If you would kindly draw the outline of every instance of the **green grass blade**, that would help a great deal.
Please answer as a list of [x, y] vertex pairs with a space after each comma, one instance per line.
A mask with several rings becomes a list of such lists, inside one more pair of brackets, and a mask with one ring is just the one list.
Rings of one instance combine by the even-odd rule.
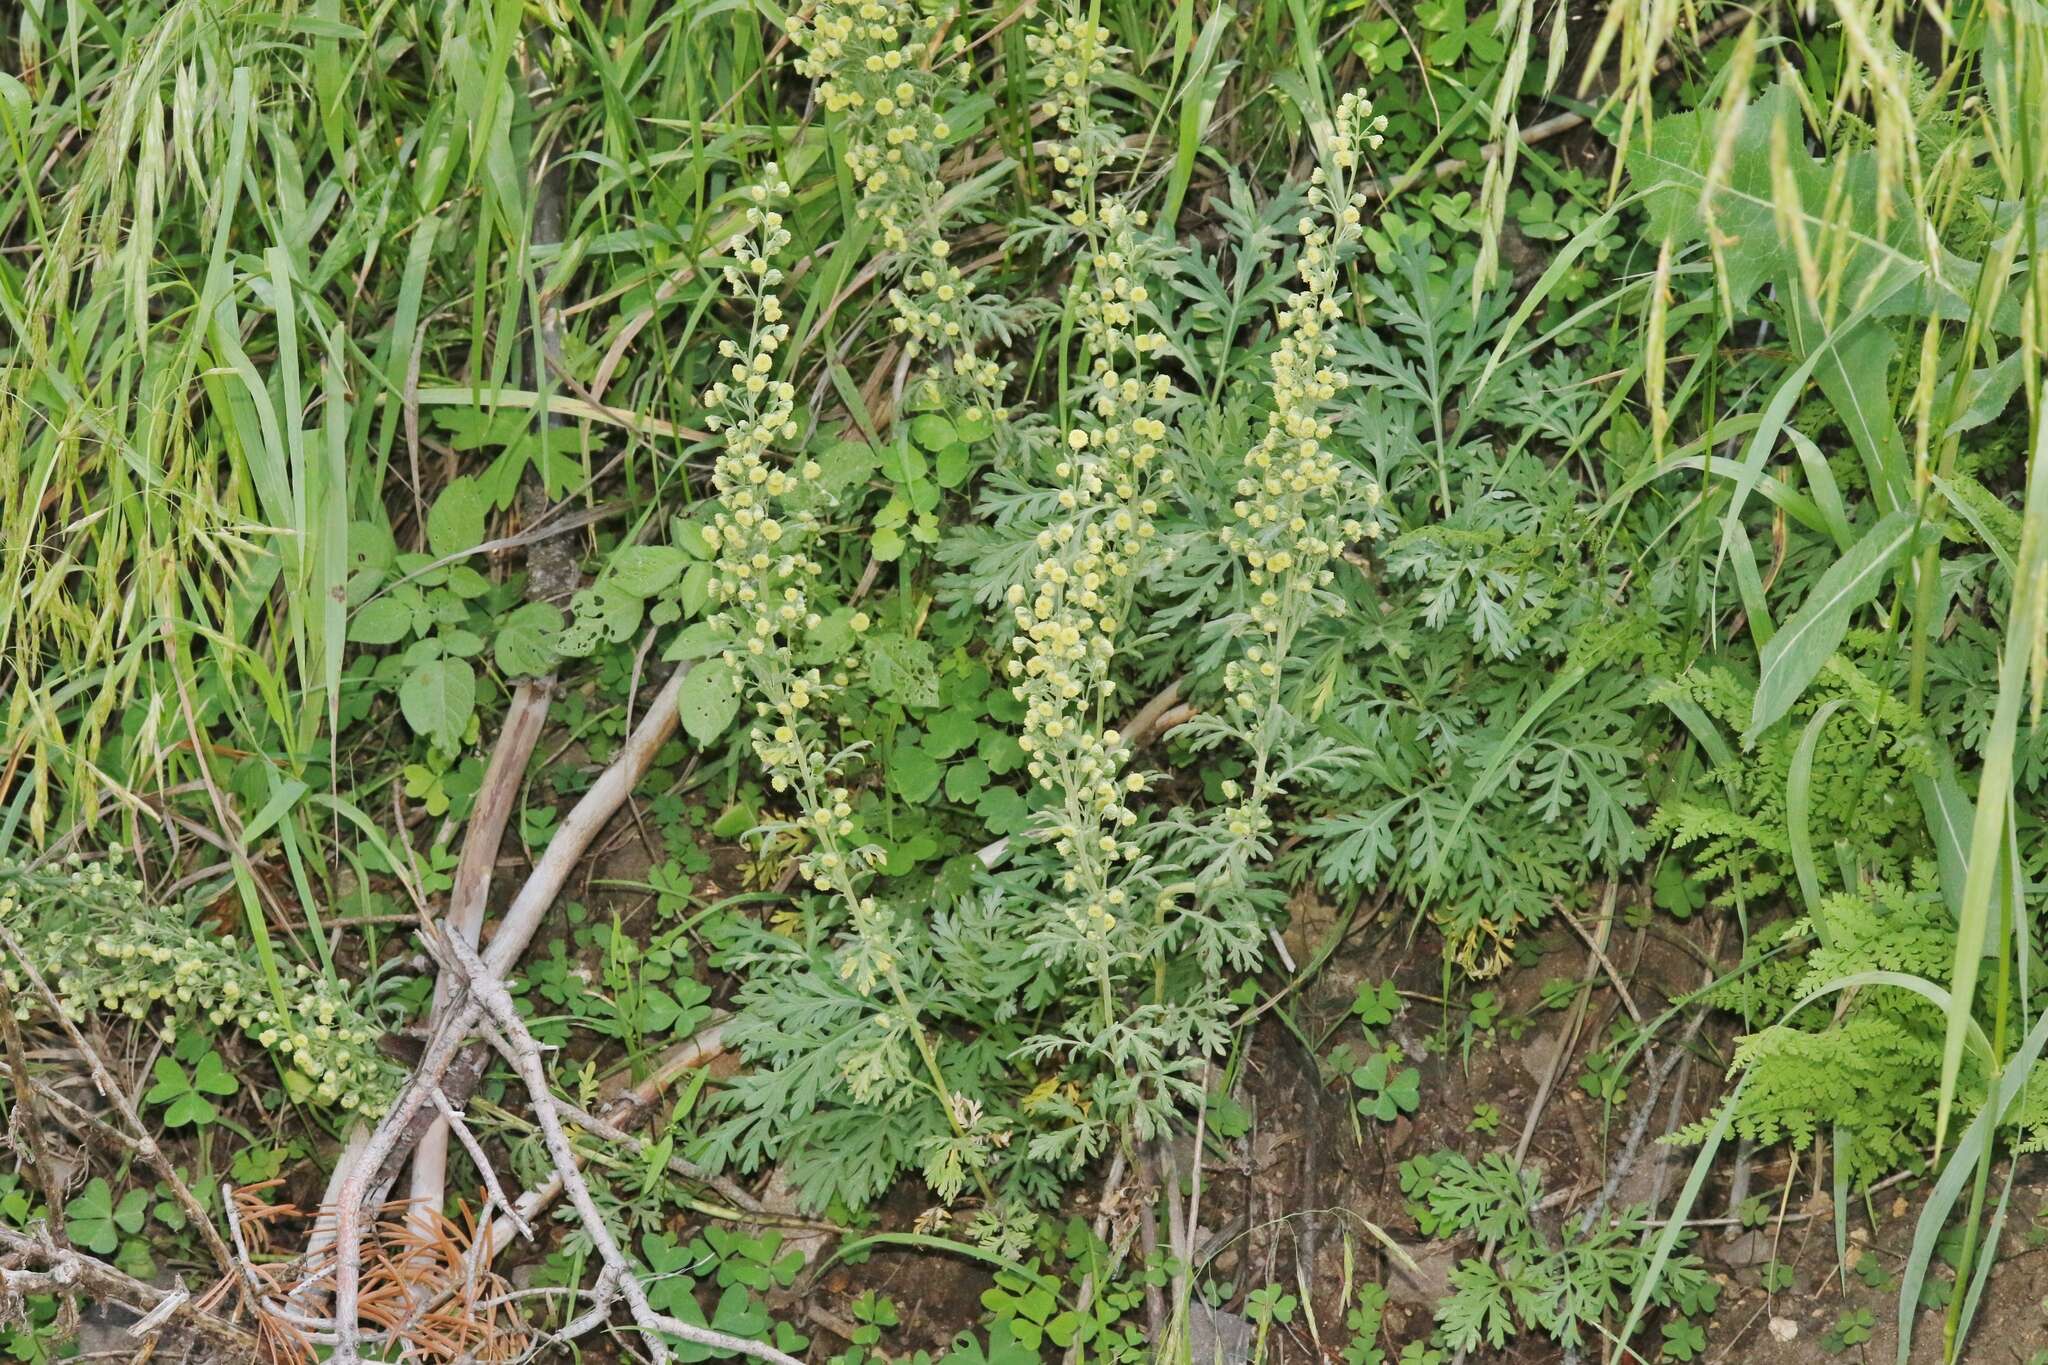
[[2048, 1013], [2044, 1015], [2026, 1035], [2017, 1051], [2006, 1060], [1988, 1099], [1963, 1132], [1921, 1210], [1902, 1276], [1898, 1313], [1898, 1365], [1909, 1365], [1915, 1314], [1919, 1307], [1919, 1296], [1951, 1211], [1974, 1175], [2004, 1115], [2020, 1097], [2043, 1050], [2048, 1044]]
[[1160, 231], [1171, 234], [1191, 180], [1204, 133], [1234, 62], [1218, 63], [1217, 56], [1223, 38], [1235, 16], [1235, 10], [1226, 3], [1213, 10], [1204, 25], [1188, 63], [1185, 82], [1178, 96], [1181, 108], [1176, 151], [1158, 221]]
[[1914, 540], [1918, 523], [1916, 514], [1905, 509], [1885, 516], [1827, 571], [1800, 608], [1762, 649], [1760, 676], [1744, 743], [1751, 743], [1790, 709], [1840, 644], [1855, 610], [1872, 599], [1886, 580], [1898, 558]]
[[[1712, 1169], [1714, 1160], [1733, 1126], [1733, 1118], [1752, 1073], [1745, 1073], [1722, 1103], [1670, 1213], [1656, 1232], [1648, 1261], [1631, 1298], [1629, 1314], [1616, 1340], [1628, 1342], [1648, 1310], [1660, 1276], [1685, 1228], [1686, 1221]], [[1889, 986], [1907, 990], [1946, 1010], [1949, 994], [1929, 981], [1895, 972], [1874, 971], [1851, 974], [1828, 982], [1795, 1003], [1780, 1020], [1781, 1025], [1789, 1022], [1804, 1009], [1833, 994], [1864, 987]], [[1973, 1038], [1982, 1053], [1988, 1055], [1990, 1044], [1979, 1029]], [[2048, 1023], [2036, 1030], [2043, 1036], [2033, 1042], [2037, 1053], [2041, 1041], [2048, 1040]], [[1957, 1189], [1969, 1173], [1966, 1169], [1957, 1181]]]
[[1999, 684], [1991, 725], [1985, 740], [1962, 899], [1957, 908], [1957, 939], [1949, 989], [1957, 1004], [1948, 1017], [1934, 1131], [1937, 1159], [1943, 1147], [1959, 1081], [1965, 1026], [1971, 1024], [1970, 1012], [1985, 946], [1994, 889], [2003, 860], [2003, 817], [2011, 799], [2018, 719], [2027, 695], [2028, 666], [2039, 646], [2044, 593], [2048, 593], [2048, 423], [2040, 423], [2029, 479], [2017, 575], [1998, 676]]

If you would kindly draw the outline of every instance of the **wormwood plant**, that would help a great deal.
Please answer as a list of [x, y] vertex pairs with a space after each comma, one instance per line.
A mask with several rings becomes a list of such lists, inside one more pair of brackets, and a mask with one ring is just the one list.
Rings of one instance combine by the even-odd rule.
[[1330, 443], [1334, 430], [1333, 404], [1351, 380], [1337, 362], [1336, 323], [1342, 315], [1343, 267], [1360, 246], [1364, 198], [1357, 189], [1363, 155], [1377, 144], [1385, 123], [1362, 95], [1343, 96], [1323, 152], [1329, 169], [1316, 167], [1307, 193], [1311, 212], [1300, 220], [1299, 284], [1275, 317], [1279, 340], [1270, 357], [1272, 406], [1261, 437], [1246, 455], [1231, 507], [1237, 523], [1221, 529], [1222, 543], [1244, 563], [1245, 606], [1217, 623], [1229, 634], [1248, 628], [1254, 642], [1224, 667], [1223, 681], [1232, 709], [1226, 716], [1197, 723], [1192, 736], [1199, 748], [1234, 740], [1250, 758], [1249, 782], [1225, 784], [1225, 804], [1203, 830], [1185, 829], [1192, 847], [1176, 855], [1197, 870], [1194, 891], [1212, 911], [1244, 896], [1273, 845], [1271, 805], [1298, 780], [1326, 769], [1340, 755], [1308, 735], [1286, 703], [1298, 635], [1318, 617], [1344, 615], [1347, 602], [1333, 588], [1332, 560], [1348, 545], [1379, 535], [1377, 483], [1358, 480]]
[[1346, 896], [1373, 895], [1389, 884], [1437, 923], [1459, 968], [1482, 977], [1504, 969], [1517, 939], [1597, 880], [1638, 860], [1652, 843], [1639, 818], [1653, 755], [1676, 727], [1647, 703], [1644, 679], [1679, 666], [1692, 607], [1671, 574], [1631, 570], [1630, 558], [1656, 529], [1632, 511], [1618, 531], [1603, 526], [1584, 471], [1619, 481], [1641, 453], [1626, 423], [1613, 422], [1588, 377], [1629, 363], [1607, 340], [1565, 349], [1569, 323], [1528, 338], [1515, 335], [1503, 296], [1471, 297], [1470, 276], [1408, 248], [1368, 282], [1380, 326], [1344, 337], [1362, 394], [1342, 429], [1384, 491], [1381, 516], [1393, 528], [1351, 590], [1370, 604], [1309, 641], [1327, 725], [1356, 755], [1302, 795], [1302, 840], [1283, 868]]
[[1123, 1123], [1147, 1138], [1194, 1092], [1188, 1059], [1172, 1054], [1188, 1034], [1160, 999], [1134, 1013], [1128, 1008], [1129, 985], [1150, 972], [1158, 946], [1142, 924], [1147, 903], [1160, 894], [1154, 870], [1142, 855], [1133, 800], [1148, 787], [1113, 719], [1122, 703], [1116, 671], [1119, 640], [1130, 637], [1137, 587], [1157, 554], [1155, 490], [1173, 482], [1161, 412], [1173, 392], [1170, 375], [1154, 367], [1165, 339], [1141, 323], [1157, 254], [1142, 234], [1146, 217], [1118, 201], [1095, 203], [1101, 158], [1089, 150], [1091, 84], [1102, 70], [1101, 31], [1085, 18], [1056, 26], [1038, 46], [1060, 127], [1076, 138], [1054, 154], [1070, 176], [1061, 200], [1091, 251], [1087, 280], [1074, 283], [1069, 300], [1092, 370], [1072, 396], [1075, 414], [1052, 469], [1057, 514], [1033, 541], [1042, 558], [1005, 593], [1016, 626], [1005, 668], [1024, 713], [1019, 745], [1030, 758], [1027, 771], [1046, 798], [1030, 833], [1052, 849], [1053, 911], [1026, 939], [1055, 971], [1070, 972], [1087, 990], [1057, 1022], [1024, 1042], [1023, 1053], [1050, 1070], [1023, 1107], [1052, 1128], [1032, 1139], [1031, 1154], [1070, 1172], [1100, 1152]]
[[[756, 714], [748, 739], [777, 793], [787, 794], [801, 813], [797, 821], [768, 823], [761, 833], [799, 836], [798, 870], [814, 888], [827, 894], [851, 934], [833, 973], [850, 991], [839, 999], [852, 1036], [833, 1051], [838, 1077], [856, 1102], [900, 1111], [916, 1091], [907, 1048], [921, 1065], [955, 1145], [932, 1133], [924, 1138], [932, 1183], [950, 1200], [967, 1183], [968, 1162], [987, 1142], [973, 1098], [955, 1095], [928, 1026], [906, 982], [894, 933], [894, 913], [866, 889], [882, 856], [877, 845], [857, 843], [851, 792], [843, 780], [855, 752], [827, 748], [831, 701], [847, 684], [846, 674], [798, 664], [803, 637], [822, 623], [811, 596], [821, 568], [808, 549], [820, 526], [812, 504], [819, 466], [805, 461], [794, 476], [765, 459], [778, 443], [794, 439], [793, 385], [770, 378], [776, 353], [790, 335], [774, 291], [783, 278], [770, 260], [790, 239], [774, 205], [789, 189], [771, 170], [749, 193], [747, 221], [753, 235], [739, 244], [725, 281], [753, 325], [746, 346], [728, 345], [731, 373], [704, 396], [725, 444], [714, 474], [720, 508], [703, 534], [719, 556], [710, 592], [721, 609], [711, 622], [729, 642], [721, 658]], [[773, 1094], [758, 1089], [738, 1101], [756, 1112]], [[767, 1044], [767, 1038], [741, 1032], [741, 1040]], [[971, 1169], [987, 1194], [978, 1159]]]
[[[182, 917], [150, 902], [143, 884], [98, 861], [56, 870], [0, 861], [0, 920], [17, 938], [32, 965], [77, 1020], [101, 1012], [151, 1024], [171, 1033], [196, 1023], [237, 1030], [272, 1055], [292, 1097], [320, 1105], [375, 1112], [397, 1089], [397, 1070], [374, 1048], [379, 1031], [331, 981], [301, 964], [286, 973], [231, 940], [187, 926]], [[0, 968], [18, 1016], [26, 1020], [40, 1007], [22, 963], [0, 960]]]
[[[1450, 1275], [1450, 1292], [1435, 1309], [1440, 1343], [1451, 1350], [1499, 1349], [1522, 1330], [1540, 1332], [1563, 1347], [1578, 1348], [1591, 1336], [1612, 1332], [1611, 1320], [1649, 1267], [1643, 1234], [1650, 1221], [1648, 1209], [1634, 1208], [1593, 1221], [1569, 1215], [1554, 1233], [1538, 1225], [1536, 1210], [1540, 1195], [1537, 1176], [1496, 1152], [1476, 1162], [1445, 1151], [1403, 1162], [1399, 1177], [1411, 1211], [1426, 1235], [1443, 1238], [1469, 1235], [1498, 1246], [1493, 1262], [1467, 1257]], [[1665, 1264], [1653, 1301], [1689, 1316], [1714, 1310], [1719, 1286], [1696, 1257], [1681, 1255]]]
[[888, 291], [892, 330], [904, 340], [905, 362], [920, 365], [920, 398], [977, 425], [1009, 418], [1003, 399], [1004, 369], [979, 349], [1006, 331], [1007, 308], [981, 294], [953, 260], [949, 234], [1006, 167], [998, 164], [976, 184], [952, 185], [942, 173], [942, 158], [954, 131], [950, 120], [965, 91], [960, 71], [966, 40], [957, 30], [945, 37], [955, 13], [947, 7], [924, 8], [910, 0], [827, 1], [808, 22], [792, 20], [790, 35], [805, 48], [796, 70], [815, 81], [817, 96], [843, 142], [843, 165], [854, 186], [856, 218], [878, 230], [894, 284]]
[[[1326, 129], [1299, 225], [1298, 289], [1278, 302], [1265, 428], [1236, 459], [1234, 524], [1224, 539], [1243, 605], [1209, 628], [1254, 642], [1228, 665], [1229, 714], [1199, 726], [1198, 744], [1242, 746], [1251, 775], [1214, 809], [1148, 816], [1138, 800], [1149, 788], [1116, 724], [1146, 586], [1164, 562], [1155, 525], [1184, 458], [1169, 420], [1186, 410], [1156, 318], [1169, 253], [1141, 212], [1103, 190], [1120, 139], [1095, 98], [1115, 51], [1101, 27], [1070, 13], [1031, 39], [1062, 185], [1038, 236], [1084, 248], [1065, 304], [1084, 375], [1064, 395], [1059, 439], [1009, 476], [1031, 512], [1000, 598], [1014, 622], [1005, 666], [1020, 713], [1020, 745], [1037, 795], [1027, 851], [983, 890], [928, 920], [893, 906], [874, 845], [860, 844], [850, 774], [862, 755], [827, 743], [837, 705], [862, 668], [843, 657], [828, 668], [801, 663], [823, 618], [809, 545], [822, 526], [811, 466], [771, 464], [769, 450], [796, 438], [791, 391], [772, 375], [788, 331], [772, 298], [780, 222], [758, 199], [749, 220], [757, 230], [730, 276], [735, 299], [757, 322], [708, 400], [720, 410], [719, 508], [706, 535], [720, 556], [713, 590], [732, 668], [756, 711], [753, 750], [797, 815], [760, 831], [793, 842], [803, 877], [824, 896], [796, 926], [738, 933], [726, 960], [748, 976], [732, 1036], [757, 1064], [731, 1088], [705, 1156], [747, 1164], [777, 1152], [813, 1198], [867, 1199], [913, 1159], [946, 1203], [974, 1184], [990, 1218], [1004, 1190], [1040, 1199], [1124, 1132], [1147, 1141], [1201, 1093], [1203, 1061], [1224, 1043], [1230, 1008], [1219, 974], [1254, 966], [1278, 890], [1260, 880], [1274, 840], [1271, 806], [1333, 754], [1290, 711], [1296, 639], [1310, 622], [1342, 612], [1330, 563], [1345, 545], [1377, 535], [1377, 492], [1330, 447], [1344, 374], [1335, 362], [1345, 264], [1362, 243], [1361, 166], [1381, 127], [1363, 97], [1345, 97]], [[850, 141], [903, 151], [859, 162], [880, 198], [869, 212], [899, 251], [937, 211], [896, 177], [932, 151], [938, 125], [905, 110], [894, 80], [923, 39], [876, 6], [820, 15], [805, 62], [830, 88]], [[914, 334], [941, 372], [959, 377], [965, 331]], [[987, 398], [941, 385], [938, 398], [970, 422]], [[887, 663], [871, 635], [869, 673]]]

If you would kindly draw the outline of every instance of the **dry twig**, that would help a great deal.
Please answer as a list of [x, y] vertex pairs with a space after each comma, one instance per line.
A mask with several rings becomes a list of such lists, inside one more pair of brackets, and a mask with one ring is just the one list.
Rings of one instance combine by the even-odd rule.
[[43, 1229], [35, 1236], [0, 1224], [0, 1248], [15, 1265], [0, 1266], [0, 1288], [10, 1300], [30, 1294], [81, 1292], [99, 1303], [121, 1304], [145, 1315], [131, 1330], [139, 1336], [149, 1336], [171, 1322], [219, 1353], [211, 1358], [224, 1361], [264, 1359], [258, 1336], [205, 1310], [183, 1288], [162, 1289], [139, 1280], [86, 1253], [58, 1245]]
[[655, 1311], [583, 1178], [557, 1102], [547, 1080], [539, 1043], [528, 1031], [508, 990], [482, 959], [460, 939], [444, 938], [443, 944], [463, 974], [469, 994], [491, 1022], [486, 1035], [523, 1082], [550, 1155], [584, 1229], [606, 1270], [598, 1283], [624, 1300], [635, 1323], [646, 1333], [649, 1349], [658, 1365], [672, 1358], [664, 1335], [779, 1365], [801, 1365], [796, 1359], [770, 1345], [682, 1321]]

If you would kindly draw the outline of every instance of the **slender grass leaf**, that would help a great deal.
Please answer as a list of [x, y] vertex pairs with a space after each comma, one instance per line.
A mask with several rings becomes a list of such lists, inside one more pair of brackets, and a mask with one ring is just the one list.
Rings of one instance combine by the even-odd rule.
[[1992, 721], [1985, 738], [1962, 900], [1957, 907], [1957, 939], [1949, 989], [1959, 1005], [1949, 1014], [1935, 1124], [1935, 1153], [1942, 1148], [1958, 1085], [1965, 1027], [1972, 1024], [1970, 1011], [1985, 945], [1993, 891], [2002, 861], [2004, 816], [2011, 802], [2018, 718], [2027, 695], [2028, 667], [2040, 646], [2043, 607], [2048, 601], [2048, 484], [2048, 423], [2043, 423], [2033, 453], [2012, 606], [1998, 672], [1999, 681]]
[[1763, 649], [1759, 681], [1744, 743], [1749, 745], [1791, 708], [1839, 645], [1855, 610], [1873, 598], [1900, 556], [1914, 540], [1918, 520], [1913, 512], [1901, 509], [1883, 518], [1825, 573], [1808, 598]]

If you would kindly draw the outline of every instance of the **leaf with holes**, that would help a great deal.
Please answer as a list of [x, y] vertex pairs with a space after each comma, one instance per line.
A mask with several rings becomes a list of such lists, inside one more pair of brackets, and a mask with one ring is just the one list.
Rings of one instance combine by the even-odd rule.
[[677, 695], [677, 704], [682, 727], [689, 736], [700, 745], [707, 745], [722, 735], [737, 714], [740, 706], [740, 697], [730, 667], [721, 659], [709, 659], [694, 665], [684, 679]]
[[401, 711], [411, 728], [443, 749], [452, 750], [459, 746], [475, 708], [476, 682], [473, 668], [462, 659], [444, 658], [423, 663], [407, 676], [400, 688]]

